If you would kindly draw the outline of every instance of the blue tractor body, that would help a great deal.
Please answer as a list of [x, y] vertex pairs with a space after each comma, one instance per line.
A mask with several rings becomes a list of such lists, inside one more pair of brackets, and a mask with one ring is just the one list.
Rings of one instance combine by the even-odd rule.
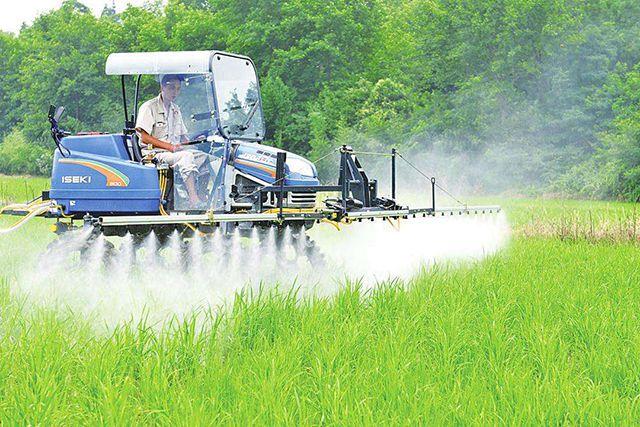
[[[62, 139], [62, 143], [69, 153], [66, 157], [56, 150], [54, 157], [50, 192], [49, 196], [63, 208], [66, 215], [81, 214], [106, 214], [117, 215], [140, 214], [160, 214], [161, 195], [157, 169], [153, 163], [146, 164], [131, 161], [125, 137], [121, 134], [71, 135]], [[269, 185], [275, 182], [277, 153], [283, 151], [276, 148], [253, 143], [235, 144], [227, 162], [222, 162], [231, 178], [238, 174], [255, 181], [255, 185]], [[285, 165], [286, 174], [285, 185], [298, 185], [315, 186], [320, 185], [314, 165], [301, 157], [287, 152], [289, 163], [296, 162], [298, 169]], [[219, 158], [224, 155], [224, 150], [211, 150], [211, 154]]]
[[92, 135], [70, 136], [63, 139], [64, 146], [71, 153], [65, 157], [59, 151], [55, 152], [52, 171], [50, 197], [63, 207], [65, 214], [98, 213], [120, 214], [143, 213], [157, 213], [159, 208], [160, 192], [157, 168], [130, 161], [124, 136], [116, 134], [112, 135]]
[[[249, 175], [267, 184], [273, 184], [276, 180], [276, 168], [277, 152], [286, 152], [277, 148], [254, 143], [245, 143], [239, 145], [233, 154], [233, 164], [236, 170]], [[286, 151], [287, 158], [285, 165], [285, 174], [284, 185], [304, 185], [315, 186], [319, 185], [316, 168], [312, 163], [302, 157]], [[293, 167], [294, 161], [298, 166], [302, 166], [303, 172]]]

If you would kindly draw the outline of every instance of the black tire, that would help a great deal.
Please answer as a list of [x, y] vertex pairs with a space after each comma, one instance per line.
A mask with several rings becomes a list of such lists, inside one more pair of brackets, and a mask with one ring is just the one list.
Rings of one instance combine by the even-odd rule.
[[302, 257], [306, 259], [313, 268], [324, 268], [326, 265], [326, 259], [313, 239], [307, 235], [305, 227], [302, 226], [292, 229], [292, 239], [294, 248], [298, 257]]
[[[104, 242], [105, 247], [103, 253], [98, 261], [103, 265], [106, 266], [114, 261], [118, 253], [113, 243], [105, 239]], [[91, 251], [93, 243], [97, 240], [100, 235], [92, 235], [92, 238], [88, 239], [85, 243], [80, 249], [80, 259], [81, 263], [96, 261], [92, 257]]]

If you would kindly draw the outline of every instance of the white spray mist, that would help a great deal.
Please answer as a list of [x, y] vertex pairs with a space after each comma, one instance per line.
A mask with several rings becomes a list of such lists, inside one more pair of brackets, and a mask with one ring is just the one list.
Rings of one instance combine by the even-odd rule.
[[[123, 238], [97, 238], [82, 258], [77, 251], [88, 235], [82, 232], [62, 238], [46, 256], [48, 261], [35, 270], [27, 270], [17, 279], [14, 290], [27, 297], [33, 305], [70, 310], [95, 322], [96, 326], [110, 329], [126, 321], [137, 321], [143, 317], [159, 327], [170, 317], [183, 318], [198, 310], [216, 309], [230, 302], [236, 292], [245, 289], [298, 287], [300, 295], [329, 295], [339, 289], [347, 278], [359, 280], [367, 287], [373, 287], [380, 281], [396, 278], [409, 279], [422, 267], [438, 262], [481, 259], [498, 251], [509, 239], [510, 229], [503, 213], [495, 215], [435, 217], [401, 220], [398, 229], [384, 221], [356, 223], [342, 226], [340, 232], [325, 224], [317, 225], [309, 233], [316, 242], [326, 261], [323, 267], [295, 254], [304, 246], [288, 228], [281, 242], [277, 242], [275, 226], [269, 229], [261, 240], [254, 229], [248, 237], [241, 238], [237, 230], [231, 237], [224, 238], [219, 231], [205, 238], [198, 236], [185, 246], [177, 231], [162, 246], [154, 234], [149, 235], [135, 251], [133, 237], [128, 235]], [[106, 265], [101, 260], [110, 249], [109, 241], [115, 245], [115, 254]]]

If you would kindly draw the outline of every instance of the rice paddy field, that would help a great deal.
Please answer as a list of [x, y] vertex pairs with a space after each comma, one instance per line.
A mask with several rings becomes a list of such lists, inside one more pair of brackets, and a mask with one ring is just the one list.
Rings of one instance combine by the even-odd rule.
[[[504, 206], [514, 233], [507, 247], [483, 260], [454, 264], [441, 263], [405, 281], [391, 280], [366, 289], [356, 281], [345, 282], [335, 294], [301, 299], [295, 289], [264, 288], [259, 292], [240, 292], [222, 309], [205, 310], [166, 324], [161, 330], [143, 321], [127, 322], [107, 332], [96, 333], [94, 324], [71, 310], [31, 307], [30, 299], [14, 290], [15, 279], [23, 268], [38, 269], [43, 266], [23, 263], [25, 253], [42, 250], [52, 237], [46, 221], [36, 220], [12, 235], [0, 235], [0, 419], [2, 424], [59, 425], [98, 424], [229, 425], [264, 424], [326, 425], [421, 424], [636, 424], [640, 418], [640, 259], [635, 204], [582, 201], [483, 199]], [[45, 179], [0, 177], [0, 204], [28, 199], [48, 185]], [[7, 226], [11, 220], [0, 219], [0, 226]]]

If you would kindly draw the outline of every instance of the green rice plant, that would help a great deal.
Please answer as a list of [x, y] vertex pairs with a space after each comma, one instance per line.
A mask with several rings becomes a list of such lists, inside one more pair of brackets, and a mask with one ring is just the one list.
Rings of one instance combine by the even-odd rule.
[[[39, 268], [41, 260], [25, 266], [24, 254], [43, 250], [50, 238], [45, 221], [36, 220], [16, 234], [0, 237], [0, 418], [3, 424], [57, 425], [134, 424], [188, 425], [237, 424], [341, 425], [404, 424], [633, 424], [639, 419], [640, 362], [636, 356], [640, 350], [640, 276], [638, 248], [627, 239], [556, 238], [555, 233], [517, 233], [509, 247], [488, 259], [459, 265], [439, 264], [421, 273], [408, 282], [389, 281], [370, 288], [359, 282], [346, 283], [335, 295], [302, 297], [300, 292], [266, 283], [259, 291], [242, 291], [226, 304], [157, 325], [144, 318], [98, 334], [92, 320], [67, 310], [31, 306], [32, 301], [13, 286], [21, 268]], [[565, 236], [595, 233], [595, 223], [623, 219], [633, 205], [563, 202], [501, 201], [516, 228], [526, 228], [531, 214], [559, 222]], [[11, 197], [23, 197], [27, 190], [12, 180]], [[590, 212], [604, 212], [602, 216], [588, 221]]]
[[516, 199], [494, 197], [490, 198], [473, 198], [469, 200], [469, 204], [496, 204], [501, 206], [506, 213], [511, 224], [516, 228], [521, 225], [541, 221], [553, 221], [569, 217], [581, 222], [588, 222], [592, 220], [622, 218], [632, 216], [637, 208], [637, 203], [585, 200], [549, 199], [542, 198], [532, 199], [520, 198]]
[[8, 293], [9, 282], [3, 280], [0, 361], [0, 418], [8, 423], [31, 424], [272, 424], [545, 423], [630, 423], [640, 415], [637, 400], [640, 371], [635, 355], [640, 349], [640, 298], [637, 248], [629, 245], [594, 244], [531, 238], [517, 240], [503, 254], [458, 268], [443, 265], [424, 272], [409, 283], [384, 283], [371, 290], [353, 282], [333, 296], [302, 298], [294, 291], [263, 290], [257, 293], [240, 293], [222, 313], [206, 312], [168, 323], [161, 331], [144, 321], [121, 326], [108, 335], [96, 335], [87, 321], [65, 312], [26, 311], [19, 297]]
[[488, 203], [501, 205], [507, 215], [515, 234], [527, 237], [536, 237], [555, 238], [565, 241], [584, 240], [593, 242], [602, 241], [614, 243], [618, 242], [637, 243], [640, 238], [640, 214], [636, 203], [542, 199], [473, 199], [474, 203]]
[[50, 185], [50, 181], [48, 178], [20, 176], [8, 176], [0, 175], [0, 207], [6, 204], [12, 203], [25, 202], [40, 196], [42, 191], [48, 189]]
[[569, 214], [556, 219], [542, 220], [538, 219], [517, 228], [517, 232], [527, 237], [538, 236], [553, 238], [557, 238], [564, 241], [568, 240], [605, 241], [613, 243], [627, 242], [636, 244], [640, 242], [639, 232], [640, 228], [639, 220], [634, 209], [631, 215], [608, 217], [590, 215], [587, 220], [582, 219], [575, 215]]

